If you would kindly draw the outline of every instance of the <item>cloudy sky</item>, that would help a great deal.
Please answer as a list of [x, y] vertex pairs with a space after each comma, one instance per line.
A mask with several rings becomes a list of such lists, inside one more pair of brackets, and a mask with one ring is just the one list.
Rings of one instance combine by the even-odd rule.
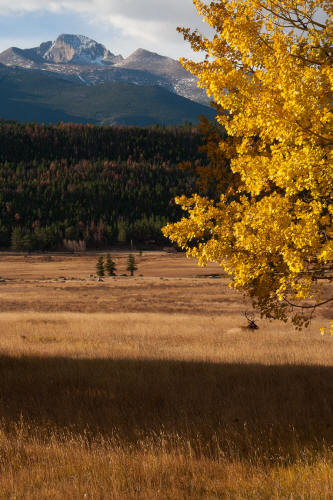
[[86, 35], [105, 45], [114, 53], [120, 53], [126, 57], [136, 49], [140, 47], [176, 58], [193, 55], [188, 45], [176, 31], [176, 26], [184, 26], [198, 29], [207, 33], [207, 29], [196, 12], [191, 0], [11, 0], [0, 0], [0, 52], [11, 46], [23, 48], [28, 48], [39, 45], [43, 41], [54, 40], [60, 33], [70, 33]]

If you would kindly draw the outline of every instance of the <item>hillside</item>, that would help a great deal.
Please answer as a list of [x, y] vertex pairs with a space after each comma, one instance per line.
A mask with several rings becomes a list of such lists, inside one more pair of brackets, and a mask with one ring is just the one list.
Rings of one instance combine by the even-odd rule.
[[17, 120], [21, 122], [55, 123], [60, 121], [78, 123], [86, 123], [112, 125], [124, 125], [147, 126], [155, 124], [172, 125], [181, 124], [185, 121], [197, 123], [199, 114], [203, 114], [209, 118], [213, 118], [215, 112], [211, 109], [170, 92], [163, 87], [155, 86], [143, 86], [122, 82], [113, 82], [92, 86], [71, 82], [40, 71], [24, 70], [20, 68], [11, 68], [0, 65], [0, 112], [2, 118]]
[[146, 241], [153, 240], [159, 244], [165, 244], [160, 228], [168, 221], [179, 219], [181, 211], [173, 202], [174, 197], [183, 193], [190, 194], [196, 190], [196, 178], [193, 172], [180, 169], [177, 164], [181, 161], [205, 161], [198, 149], [202, 139], [197, 130], [188, 126], [167, 128], [101, 127], [89, 125], [60, 124], [56, 126], [42, 126], [35, 124], [25, 124], [0, 122], [0, 247], [18, 250], [39, 250], [72, 248], [97, 248], [134, 241], [143, 246]]

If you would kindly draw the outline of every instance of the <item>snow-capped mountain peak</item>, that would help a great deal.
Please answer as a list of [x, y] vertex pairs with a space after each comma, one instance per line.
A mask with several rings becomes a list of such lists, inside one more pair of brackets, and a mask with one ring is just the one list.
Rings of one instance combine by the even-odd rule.
[[95, 64], [96, 65], [112, 64], [123, 59], [121, 56], [116, 56], [109, 51], [105, 46], [83, 35], [61, 34], [52, 44], [50, 48], [46, 52], [43, 57], [45, 61], [52, 63], [59, 63], [85, 65]]
[[177, 94], [203, 104], [208, 104], [209, 101], [205, 92], [197, 86], [197, 79], [183, 68], [178, 61], [151, 51], [139, 48], [125, 59], [120, 55], [115, 55], [102, 44], [86, 36], [74, 34], [60, 34], [55, 41], [42, 42], [38, 47], [23, 49], [12, 47], [0, 53], [0, 63], [10, 67], [16, 67], [34, 71], [43, 71], [61, 78], [88, 86], [101, 84], [109, 82], [125, 82], [146, 86], [157, 85]]

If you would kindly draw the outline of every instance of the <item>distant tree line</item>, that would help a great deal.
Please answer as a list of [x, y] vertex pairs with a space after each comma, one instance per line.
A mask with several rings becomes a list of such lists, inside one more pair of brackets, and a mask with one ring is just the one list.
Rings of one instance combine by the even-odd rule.
[[60, 124], [53, 126], [0, 121], [0, 246], [24, 251], [55, 249], [65, 247], [74, 250], [102, 247], [117, 243], [154, 241], [159, 244], [165, 243], [160, 228], [168, 221], [179, 219], [180, 209], [173, 202], [174, 196], [184, 193], [189, 195], [196, 190], [196, 175], [194, 170], [179, 169], [178, 162], [204, 163], [204, 154], [198, 150], [202, 140], [197, 129], [188, 125], [183, 127], [152, 127], [148, 128], [102, 127], [87, 125]]
[[173, 163], [202, 158], [202, 154], [198, 152], [198, 148], [202, 141], [198, 129], [190, 124], [164, 127], [158, 125], [149, 127], [101, 126], [66, 123], [60, 123], [56, 125], [42, 125], [35, 123], [23, 123], [0, 120], [0, 162], [22, 162], [45, 160], [60, 160], [65, 158], [72, 162], [82, 160], [108, 159], [120, 162], [129, 160], [136, 161], [148, 161], [153, 163], [167, 161]]

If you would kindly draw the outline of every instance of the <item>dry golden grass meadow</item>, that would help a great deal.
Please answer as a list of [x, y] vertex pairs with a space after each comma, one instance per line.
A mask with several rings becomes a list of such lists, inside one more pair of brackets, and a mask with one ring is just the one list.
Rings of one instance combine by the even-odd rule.
[[[251, 309], [242, 296], [230, 290], [220, 268], [213, 265], [203, 269], [180, 254], [148, 253], [136, 257], [139, 269], [134, 277], [119, 276], [98, 282], [94, 277], [96, 256], [35, 255], [27, 256], [1, 255], [0, 260], [0, 375], [0, 499], [7, 499], [288, 499], [333, 499], [333, 336], [320, 334], [320, 327], [328, 327], [332, 314], [328, 305], [320, 311], [308, 330], [297, 332], [290, 326], [258, 319], [259, 331], [249, 331], [243, 312]], [[113, 254], [118, 274], [125, 274], [127, 254]]]

